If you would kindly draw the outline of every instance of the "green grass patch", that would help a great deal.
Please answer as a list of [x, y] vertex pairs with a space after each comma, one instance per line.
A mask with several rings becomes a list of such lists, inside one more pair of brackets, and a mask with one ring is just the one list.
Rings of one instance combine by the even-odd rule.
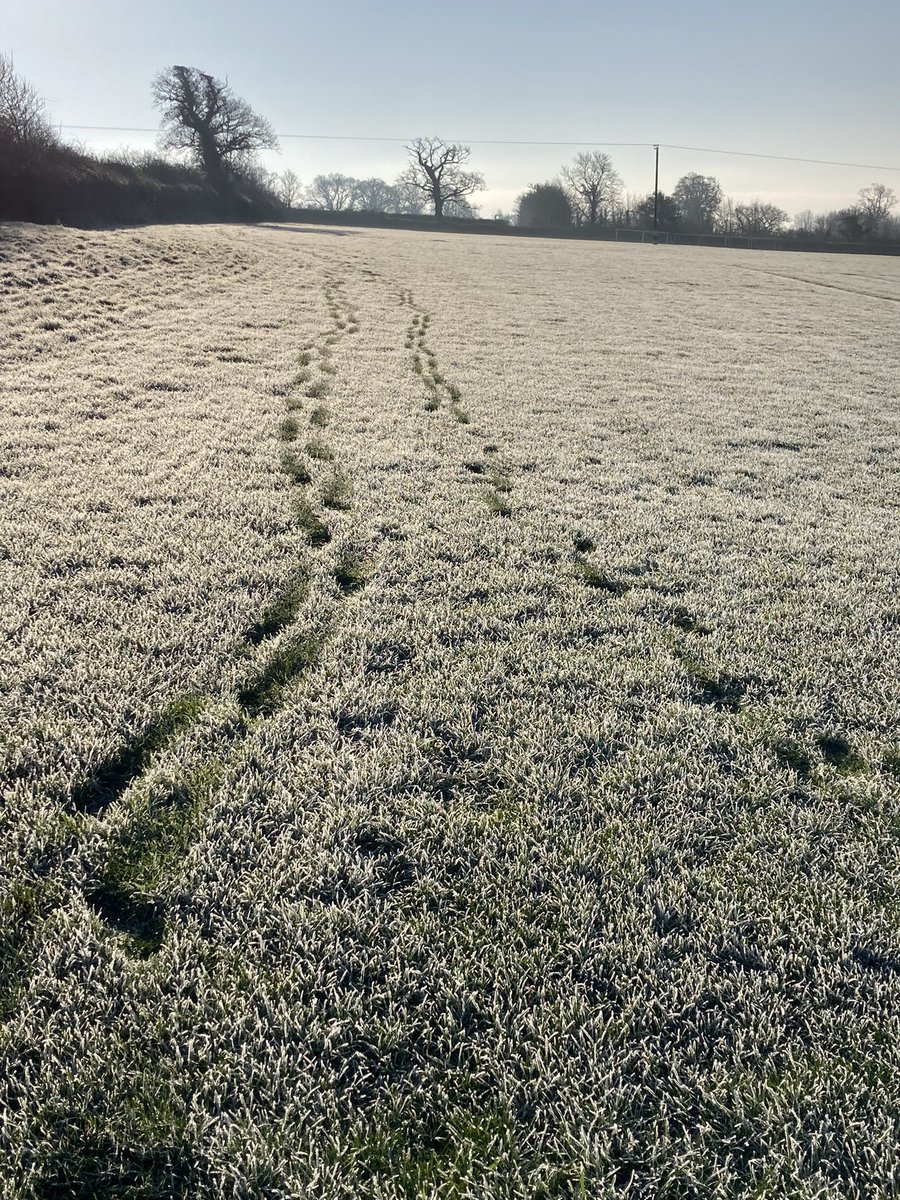
[[326, 462], [330, 462], [334, 460], [334, 453], [329, 445], [320, 439], [314, 438], [307, 443], [305, 449], [310, 458], [320, 461]]
[[334, 510], [347, 510], [351, 507], [352, 499], [352, 487], [347, 476], [339, 467], [335, 467], [331, 474], [323, 483], [321, 487], [321, 501], [327, 507]]
[[273, 713], [283, 703], [285, 692], [308, 670], [318, 662], [325, 639], [325, 633], [295, 634], [275, 649], [256, 674], [238, 694], [238, 701], [242, 709], [251, 716]]
[[482, 1177], [486, 1186], [497, 1179], [501, 1164], [509, 1164], [516, 1153], [515, 1132], [508, 1115], [492, 1105], [481, 1103], [463, 1111], [455, 1110], [442, 1119], [426, 1117], [406, 1126], [374, 1128], [353, 1140], [353, 1158], [373, 1181], [390, 1181], [392, 1192], [411, 1199], [438, 1196], [450, 1198], [470, 1196], [473, 1174]]
[[577, 572], [583, 583], [590, 587], [617, 597], [624, 595], [629, 589], [629, 585], [623, 581], [615, 578], [603, 569], [592, 563], [585, 561], [577, 561], [576, 566]]
[[293, 484], [300, 486], [310, 483], [311, 477], [308, 466], [303, 458], [295, 451], [291, 449], [283, 449], [281, 455], [281, 469], [289, 478]]
[[309, 371], [301, 370], [293, 374], [289, 379], [276, 384], [271, 387], [271, 394], [278, 397], [283, 398], [287, 397], [292, 391], [306, 383], [309, 378]]
[[712, 707], [722, 711], [738, 712], [743, 704], [749, 681], [704, 665], [685, 656], [683, 664], [692, 684], [691, 700], [697, 704]]
[[265, 608], [259, 618], [246, 632], [244, 640], [253, 646], [276, 635], [293, 621], [309, 594], [309, 576], [304, 572], [297, 572], [287, 583], [275, 600]]
[[512, 510], [510, 503], [502, 494], [492, 491], [486, 494], [486, 503], [490, 511], [495, 515], [503, 517], [507, 517], [511, 516]]
[[311, 412], [309, 420], [312, 426], [322, 429], [326, 427], [329, 421], [330, 414], [328, 410], [325, 406], [319, 405]]
[[141, 1200], [179, 1200], [198, 1194], [200, 1174], [188, 1149], [170, 1140], [174, 1135], [172, 1124], [151, 1144], [135, 1143], [90, 1131], [87, 1117], [84, 1122], [67, 1122], [65, 1126], [60, 1125], [50, 1161], [42, 1164], [40, 1176], [34, 1179], [29, 1194], [39, 1200]]
[[310, 546], [321, 546], [331, 541], [331, 534], [327, 525], [315, 511], [310, 502], [304, 497], [297, 496], [294, 502], [294, 520]]
[[706, 636], [710, 633], [710, 629], [691, 614], [689, 610], [681, 606], [673, 606], [666, 614], [669, 623], [682, 632]]
[[799, 778], [806, 780], [810, 777], [813, 767], [813, 761], [811, 756], [804, 746], [798, 741], [789, 737], [783, 737], [776, 740], [772, 745], [772, 750], [775, 756], [780, 763], [797, 774]]
[[836, 732], [830, 732], [817, 737], [817, 744], [825, 762], [846, 773], [858, 773], [866, 769], [866, 762], [854, 749], [848, 737], [842, 733]]
[[133, 812], [127, 825], [118, 831], [108, 845], [106, 859], [99, 877], [85, 889], [86, 900], [102, 920], [126, 938], [129, 950], [139, 957], [147, 957], [160, 949], [165, 931], [165, 904], [161, 896], [177, 876], [182, 862], [196, 839], [204, 812], [212, 800], [222, 778], [223, 766], [217, 760], [198, 766], [182, 783], [167, 790], [163, 795], [144, 798]]
[[279, 429], [279, 435], [282, 441], [289, 442], [295, 441], [299, 433], [300, 427], [299, 422], [292, 416], [288, 416], [282, 420]]
[[99, 816], [128, 789], [130, 785], [146, 768], [153, 757], [160, 751], [183, 729], [196, 719], [205, 702], [202, 697], [186, 696], [177, 699], [170, 704], [138, 734], [132, 737], [117, 751], [101, 762], [70, 791], [69, 804], [74, 811]]
[[370, 570], [368, 562], [360, 555], [352, 550], [346, 548], [338, 555], [332, 575], [343, 594], [351, 594], [361, 589], [368, 581]]

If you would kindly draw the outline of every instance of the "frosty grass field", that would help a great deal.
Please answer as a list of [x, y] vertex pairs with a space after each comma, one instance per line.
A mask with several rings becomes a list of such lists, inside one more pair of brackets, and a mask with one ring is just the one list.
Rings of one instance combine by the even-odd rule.
[[0, 731], [5, 797], [0, 814], [0, 1193], [1, 1197], [451, 1198], [889, 1197], [900, 1191], [900, 667], [900, 322], [900, 260], [287, 227], [186, 227], [90, 232], [9, 225], [0, 230], [0, 358], [3, 668]]

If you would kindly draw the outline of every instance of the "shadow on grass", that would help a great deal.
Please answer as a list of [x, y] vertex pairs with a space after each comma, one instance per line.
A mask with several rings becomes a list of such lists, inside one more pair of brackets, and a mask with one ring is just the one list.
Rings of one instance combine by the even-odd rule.
[[173, 702], [139, 734], [131, 738], [117, 751], [99, 764], [84, 778], [71, 789], [68, 805], [76, 812], [96, 816], [102, 815], [110, 805], [120, 798], [137, 777], [145, 770], [153, 756], [161, 750], [184, 728], [194, 721], [203, 707], [203, 699], [195, 697], [183, 697]]
[[68, 1138], [58, 1147], [56, 1159], [34, 1185], [31, 1194], [39, 1200], [119, 1200], [124, 1197], [134, 1200], [178, 1200], [196, 1195], [198, 1181], [196, 1169], [185, 1148], [173, 1145], [149, 1147], [117, 1146], [109, 1137], [85, 1134], [78, 1144], [72, 1145]]
[[106, 879], [86, 891], [86, 899], [93, 910], [105, 923], [117, 932], [127, 936], [132, 949], [140, 957], [149, 957], [160, 949], [164, 937], [166, 921], [164, 907], [158, 900], [141, 898], [130, 893], [124, 885], [112, 879]]
[[245, 635], [245, 641], [252, 645], [256, 645], [276, 635], [293, 622], [309, 593], [309, 581], [306, 573], [300, 573], [290, 579], [280, 594], [270, 605], [265, 608], [258, 621], [248, 629]]
[[238, 692], [238, 701], [243, 711], [252, 716], [273, 713], [282, 704], [285, 690], [318, 662], [327, 633], [323, 632], [294, 636], [278, 647], [274, 651], [247, 685]]

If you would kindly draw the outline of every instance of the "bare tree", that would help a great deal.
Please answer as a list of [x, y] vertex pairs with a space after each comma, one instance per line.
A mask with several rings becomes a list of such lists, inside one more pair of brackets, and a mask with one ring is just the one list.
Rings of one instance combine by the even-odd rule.
[[292, 169], [286, 169], [272, 178], [273, 189], [281, 202], [286, 208], [293, 208], [298, 205], [303, 193], [303, 188], [300, 179]]
[[748, 204], [738, 205], [735, 209], [735, 218], [741, 232], [746, 235], [773, 236], [781, 231], [788, 220], [788, 214], [777, 206], [763, 203], [757, 200]]
[[399, 178], [398, 182], [418, 192], [422, 199], [433, 205], [435, 218], [439, 220], [444, 218], [446, 205], [461, 201], [486, 186], [482, 174], [464, 169], [470, 157], [470, 148], [456, 143], [447, 143], [436, 137], [415, 139], [406, 149], [412, 161]]
[[277, 141], [269, 123], [253, 111], [246, 102], [233, 94], [228, 84], [196, 68], [176, 65], [158, 74], [151, 85], [154, 102], [162, 114], [160, 143], [163, 148], [186, 151], [214, 186], [222, 190], [231, 179], [242, 177], [260, 149], [276, 147]]
[[702, 175], [692, 172], [680, 178], [673, 192], [673, 196], [678, 204], [681, 217], [681, 222], [686, 230], [699, 233], [711, 232], [714, 227], [716, 215], [723, 196], [721, 185], [715, 177]]
[[606, 219], [617, 204], [621, 193], [622, 181], [614, 169], [610, 156], [602, 152], [578, 152], [571, 166], [563, 168], [562, 176], [568, 186], [573, 207], [584, 222], [592, 226]]
[[31, 84], [15, 73], [12, 56], [0, 55], [0, 145], [4, 146], [7, 153], [14, 153], [21, 157], [22, 153], [44, 151], [57, 146], [58, 142], [46, 116], [44, 103]]
[[395, 197], [394, 209], [399, 214], [413, 216], [423, 215], [427, 206], [426, 199], [418, 188], [401, 175], [395, 182], [392, 189]]
[[713, 228], [716, 233], [725, 235], [736, 234], [740, 232], [740, 225], [736, 215], [737, 206], [733, 198], [729, 196], [721, 200], [715, 214]]
[[612, 213], [613, 219], [615, 224], [629, 228], [637, 224], [636, 214], [639, 207], [643, 202], [644, 196], [627, 190], [617, 200]]
[[863, 240], [868, 231], [868, 223], [864, 214], [861, 209], [855, 206], [851, 206], [836, 213], [836, 231], [840, 239], [847, 242], [857, 242]]
[[858, 192], [861, 209], [871, 227], [875, 227], [879, 225], [886, 219], [897, 202], [896, 193], [889, 187], [880, 183], [874, 182]]
[[817, 239], [827, 242], [831, 240], [835, 233], [837, 228], [839, 218], [839, 214], [835, 209], [815, 216], [813, 227], [813, 231]]
[[355, 209], [366, 212], [389, 212], [395, 210], [397, 203], [396, 189], [379, 177], [355, 181], [353, 200]]
[[336, 173], [326, 175], [319, 175], [315, 177], [307, 192], [307, 198], [313, 206], [332, 212], [348, 211], [354, 207], [355, 189], [358, 181], [351, 177]]
[[471, 203], [466, 197], [460, 197], [458, 198], [451, 198], [446, 201], [444, 211], [444, 215], [451, 218], [472, 220], [478, 217], [479, 208]]

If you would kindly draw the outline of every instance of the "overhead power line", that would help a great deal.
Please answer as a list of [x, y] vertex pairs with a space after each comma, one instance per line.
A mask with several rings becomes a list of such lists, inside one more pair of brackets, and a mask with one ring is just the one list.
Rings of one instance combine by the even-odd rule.
[[810, 164], [836, 166], [883, 171], [900, 171], [900, 167], [835, 161], [800, 157], [768, 154], [730, 150], [715, 149], [665, 144], [660, 143], [661, 148], [694, 152], [733, 155]]
[[[900, 172], [900, 166], [869, 164], [734, 150], [659, 143], [629, 142], [559, 141], [497, 139], [461, 139], [450, 139], [470, 145], [528, 146], [543, 147], [604, 147], [653, 149], [657, 144], [662, 149], [755, 158], [798, 163], [869, 170]], [[403, 145], [414, 139], [364, 135], [330, 135], [299, 133], [276, 133], [278, 139], [368, 142], [386, 143]], [[80, 131], [134, 133], [158, 133], [158, 128], [61, 124], [57, 128]]]

